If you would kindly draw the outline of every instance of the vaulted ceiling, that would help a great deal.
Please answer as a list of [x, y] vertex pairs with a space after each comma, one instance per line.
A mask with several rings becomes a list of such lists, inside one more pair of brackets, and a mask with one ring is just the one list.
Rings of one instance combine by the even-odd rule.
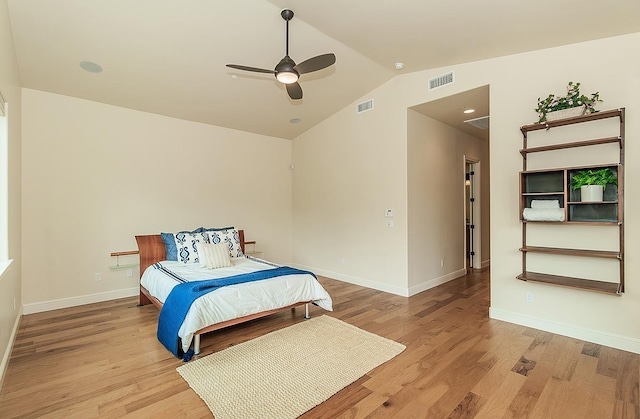
[[[288, 139], [293, 138], [392, 78], [399, 74], [640, 31], [640, 2], [636, 0], [540, 0], [533, 2], [506, 0], [464, 1], [402, 0], [297, 0], [177, 0], [8, 0], [13, 35], [21, 80], [24, 87], [51, 92], [163, 115]], [[290, 8], [296, 13], [290, 24], [290, 56], [298, 63], [316, 55], [334, 52], [338, 61], [332, 67], [302, 76], [300, 81], [304, 94], [303, 100], [290, 100], [283, 86], [271, 75], [234, 70], [224, 66], [229, 63], [272, 69], [285, 54], [285, 23], [279, 14], [283, 8]], [[103, 72], [94, 73], [83, 70], [79, 65], [82, 60], [98, 64]], [[405, 63], [402, 70], [394, 69], [397, 62]]]

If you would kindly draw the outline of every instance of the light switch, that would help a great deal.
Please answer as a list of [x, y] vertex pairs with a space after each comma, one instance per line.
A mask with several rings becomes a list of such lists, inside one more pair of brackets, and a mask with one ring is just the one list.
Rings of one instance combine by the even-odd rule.
[[385, 217], [393, 217], [393, 209], [386, 209], [385, 212]]

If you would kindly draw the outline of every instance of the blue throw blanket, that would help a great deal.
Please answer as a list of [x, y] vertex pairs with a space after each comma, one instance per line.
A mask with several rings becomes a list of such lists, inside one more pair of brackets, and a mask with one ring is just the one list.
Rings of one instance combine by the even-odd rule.
[[315, 277], [314, 273], [284, 266], [273, 269], [264, 270], [217, 279], [189, 282], [176, 285], [172, 290], [165, 301], [159, 316], [157, 336], [161, 343], [178, 358], [182, 358], [185, 362], [189, 360], [193, 354], [193, 349], [184, 354], [179, 341], [178, 332], [193, 302], [198, 298], [221, 287], [231, 285], [267, 279], [285, 275], [304, 274], [309, 274]]

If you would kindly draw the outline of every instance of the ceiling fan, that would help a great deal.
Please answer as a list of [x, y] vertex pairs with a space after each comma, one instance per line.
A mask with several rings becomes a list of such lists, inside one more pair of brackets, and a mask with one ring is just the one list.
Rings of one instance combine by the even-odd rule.
[[324, 69], [334, 64], [336, 60], [335, 54], [330, 53], [317, 56], [297, 64], [289, 57], [289, 21], [294, 17], [294, 11], [285, 8], [281, 13], [282, 18], [286, 21], [286, 54], [275, 67], [274, 70], [265, 69], [232, 64], [228, 64], [225, 66], [232, 68], [245, 71], [274, 74], [277, 80], [286, 85], [287, 92], [290, 98], [295, 100], [303, 98], [302, 88], [298, 82], [300, 75]]

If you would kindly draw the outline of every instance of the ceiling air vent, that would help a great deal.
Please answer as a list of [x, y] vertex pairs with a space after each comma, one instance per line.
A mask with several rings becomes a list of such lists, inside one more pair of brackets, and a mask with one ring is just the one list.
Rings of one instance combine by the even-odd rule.
[[450, 84], [454, 82], [454, 73], [452, 70], [451, 72], [435, 77], [429, 80], [429, 90], [433, 90], [444, 86]]
[[373, 99], [357, 104], [357, 114], [359, 114], [370, 110], [373, 109]]
[[482, 117], [466, 120], [463, 122], [480, 129], [485, 130], [489, 128], [489, 116], [486, 116]]

